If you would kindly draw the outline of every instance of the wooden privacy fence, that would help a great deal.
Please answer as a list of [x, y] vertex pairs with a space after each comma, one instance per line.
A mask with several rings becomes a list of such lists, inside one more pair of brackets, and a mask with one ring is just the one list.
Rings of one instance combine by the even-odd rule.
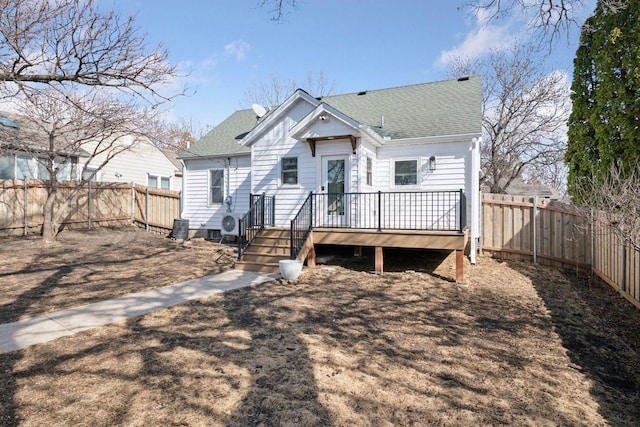
[[[172, 229], [174, 219], [179, 217], [180, 209], [180, 193], [174, 191], [154, 189], [127, 183], [114, 183], [94, 182], [83, 187], [72, 201], [64, 213], [61, 224], [71, 226], [91, 228], [96, 225], [124, 223], [143, 225], [147, 230], [154, 229], [161, 232], [167, 232]], [[43, 221], [43, 206], [49, 190], [49, 182], [40, 180], [0, 180], [0, 234], [26, 234], [39, 232]], [[55, 205], [59, 206], [77, 187], [78, 183], [73, 181], [59, 182]]]
[[590, 271], [602, 279], [635, 305], [640, 308], [640, 252], [632, 247], [619, 236], [612, 232], [605, 219], [600, 218], [596, 219], [585, 210], [563, 203], [551, 201], [543, 198], [489, 194], [482, 194], [482, 238], [481, 247], [483, 251], [489, 251], [499, 258], [522, 260], [564, 268], [570, 267]]

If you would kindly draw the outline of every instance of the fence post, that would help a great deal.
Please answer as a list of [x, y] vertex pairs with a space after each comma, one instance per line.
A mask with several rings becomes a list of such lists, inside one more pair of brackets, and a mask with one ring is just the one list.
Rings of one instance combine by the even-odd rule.
[[590, 244], [591, 256], [591, 273], [593, 276], [595, 269], [595, 235], [595, 226], [594, 209], [592, 208], [590, 209], [591, 215], [591, 240]]
[[381, 201], [381, 192], [379, 189], [378, 194], [378, 227], [377, 231], [380, 232], [382, 231], [381, 224], [382, 224], [382, 220]]
[[89, 180], [88, 185], [88, 193], [87, 197], [88, 197], [87, 203], [88, 215], [88, 228], [90, 231], [91, 227], [91, 191], [92, 187], [91, 184], [91, 180]]
[[265, 227], [265, 208], [266, 198], [266, 194], [267, 193], [263, 192], [261, 198], [261, 221], [260, 225], [262, 229], [263, 228]]
[[479, 196], [478, 194], [479, 200], [479, 219], [478, 217], [479, 225], [478, 223], [479, 232], [478, 245], [479, 253], [482, 257], [483, 251], [482, 245], [483, 247], [484, 227], [484, 220], [483, 222], [484, 208], [482, 191], [479, 191]]
[[134, 182], [131, 182], [131, 224], [135, 224], [135, 201], [136, 197], [135, 186]]
[[24, 213], [23, 217], [24, 231], [24, 236], [28, 236], [28, 182], [25, 176], [24, 181], [24, 195], [23, 199], [24, 203]]
[[533, 263], [537, 265], [537, 203], [538, 197], [536, 194], [533, 198], [533, 222], [532, 220], [533, 226]]
[[314, 209], [313, 202], [313, 191], [311, 191], [309, 195], [310, 203], [309, 223], [309, 227], [312, 228], [313, 228]]
[[620, 296], [624, 298], [626, 291], [626, 239], [624, 236], [622, 239], [622, 270], [621, 275], [620, 292]]
[[146, 231], [149, 231], [149, 188], [147, 185], [146, 189], [145, 206], [145, 227]]

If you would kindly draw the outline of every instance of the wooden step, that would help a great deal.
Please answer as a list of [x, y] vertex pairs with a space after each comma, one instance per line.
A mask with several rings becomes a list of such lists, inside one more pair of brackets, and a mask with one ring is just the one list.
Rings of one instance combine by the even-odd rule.
[[285, 246], [290, 247], [290, 237], [265, 236], [259, 235], [254, 240], [252, 244], [273, 245], [281, 246]]
[[289, 239], [290, 237], [290, 230], [281, 228], [264, 228], [259, 234], [260, 237], [270, 237], [285, 238]]
[[243, 254], [241, 260], [236, 261], [235, 266], [237, 269], [267, 273], [280, 273], [278, 261], [290, 258], [290, 230], [281, 228], [267, 228], [260, 231], [251, 244]]
[[268, 254], [289, 255], [290, 253], [290, 249], [289, 245], [278, 245], [258, 243], [253, 242], [250, 247], [251, 252], [258, 253]]
[[[249, 251], [242, 254], [242, 261], [260, 262], [269, 263], [279, 263], [277, 262], [284, 259], [288, 259], [291, 257], [287, 254], [280, 254], [264, 253]], [[253, 245], [248, 249], [252, 250]]]
[[270, 274], [276, 274], [280, 272], [278, 263], [270, 263], [247, 261], [236, 261], [235, 268], [241, 270], [258, 272]]

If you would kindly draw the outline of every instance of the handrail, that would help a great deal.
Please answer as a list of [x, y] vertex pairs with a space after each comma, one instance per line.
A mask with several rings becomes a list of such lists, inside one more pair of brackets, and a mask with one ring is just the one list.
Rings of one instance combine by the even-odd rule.
[[290, 259], [296, 259], [301, 250], [313, 227], [314, 207], [313, 199], [314, 193], [310, 192], [295, 216], [291, 221], [290, 236]]
[[268, 197], [263, 193], [259, 195], [250, 195], [250, 209], [242, 217], [239, 222], [238, 253], [238, 261], [257, 236], [259, 232], [263, 230], [267, 225], [273, 225], [274, 221], [275, 203], [275, 197]]
[[339, 228], [385, 230], [453, 231], [463, 232], [467, 225], [466, 211], [467, 207], [465, 192], [461, 189], [452, 191], [421, 191], [350, 193], [312, 193], [314, 209], [313, 224], [315, 228]]

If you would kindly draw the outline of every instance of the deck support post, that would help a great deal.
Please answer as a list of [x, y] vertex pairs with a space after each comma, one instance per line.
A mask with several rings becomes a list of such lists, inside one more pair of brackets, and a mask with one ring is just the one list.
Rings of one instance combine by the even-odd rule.
[[309, 235], [308, 239], [309, 249], [310, 247], [309, 252], [307, 255], [307, 266], [310, 268], [315, 268], [316, 266], [316, 257], [315, 246], [313, 240], [313, 233], [312, 231]]
[[380, 246], [376, 246], [375, 249], [375, 270], [376, 274], [378, 274], [382, 275], [383, 273], [383, 248]]
[[357, 257], [361, 257], [362, 255], [362, 246], [354, 246], [354, 256]]
[[464, 281], [464, 254], [463, 250], [456, 250], [456, 270], [455, 279], [457, 283], [460, 283]]

